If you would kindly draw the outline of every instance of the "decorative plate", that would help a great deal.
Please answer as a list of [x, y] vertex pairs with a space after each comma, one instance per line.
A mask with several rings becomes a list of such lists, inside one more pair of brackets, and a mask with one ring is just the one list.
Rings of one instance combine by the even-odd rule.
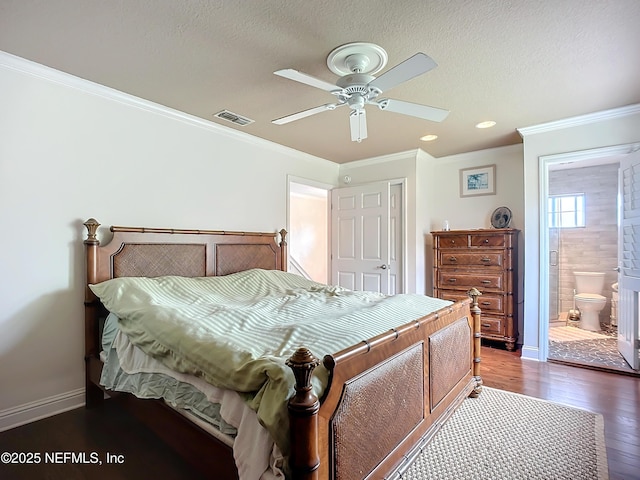
[[512, 216], [512, 212], [509, 208], [502, 206], [504, 207], [498, 207], [493, 213], [491, 219], [491, 225], [495, 228], [508, 228], [510, 224]]

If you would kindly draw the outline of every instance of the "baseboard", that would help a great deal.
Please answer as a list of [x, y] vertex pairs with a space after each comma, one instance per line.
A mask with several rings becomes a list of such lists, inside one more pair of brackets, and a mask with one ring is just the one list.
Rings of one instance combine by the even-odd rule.
[[48, 417], [83, 406], [85, 402], [85, 391], [83, 387], [79, 389], [53, 396], [0, 411], [0, 432], [7, 430]]
[[538, 348], [530, 347], [523, 346], [521, 350], [521, 358], [539, 361], [539, 350]]

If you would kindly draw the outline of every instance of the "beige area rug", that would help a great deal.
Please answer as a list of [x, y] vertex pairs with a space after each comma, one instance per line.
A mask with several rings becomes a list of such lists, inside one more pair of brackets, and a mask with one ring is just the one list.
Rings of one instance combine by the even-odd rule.
[[595, 340], [612, 338], [609, 336], [571, 326], [562, 326], [558, 327], [551, 327], [549, 330], [549, 341], [563, 342], [587, 340]]
[[479, 397], [466, 399], [429, 444], [425, 446], [408, 468], [392, 477], [407, 480], [476, 480], [480, 479], [495, 480], [608, 480], [608, 470], [604, 434], [603, 417], [598, 414], [526, 396], [485, 387]]

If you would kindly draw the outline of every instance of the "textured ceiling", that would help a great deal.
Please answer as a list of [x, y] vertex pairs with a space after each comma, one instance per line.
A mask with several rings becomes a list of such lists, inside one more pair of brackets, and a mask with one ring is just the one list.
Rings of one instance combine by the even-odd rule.
[[[640, 1], [636, 0], [437, 0], [299, 1], [283, 0], [0, 0], [0, 50], [308, 153], [340, 163], [419, 148], [436, 157], [512, 144], [522, 141], [515, 129], [640, 102]], [[290, 67], [332, 83], [338, 79], [326, 66], [326, 57], [336, 46], [357, 41], [372, 42], [386, 49], [389, 59], [386, 70], [420, 51], [436, 60], [438, 68], [383, 93], [387, 97], [448, 109], [452, 112], [441, 124], [367, 107], [368, 138], [360, 143], [350, 141], [348, 109], [336, 109], [281, 126], [270, 123], [275, 118], [334, 101], [334, 97], [327, 92], [274, 75], [273, 71]], [[256, 121], [244, 128], [213, 118], [213, 114], [225, 108]], [[492, 129], [478, 130], [473, 125], [488, 118], [498, 122]], [[424, 134], [438, 134], [437, 141], [426, 143], [418, 140]]]

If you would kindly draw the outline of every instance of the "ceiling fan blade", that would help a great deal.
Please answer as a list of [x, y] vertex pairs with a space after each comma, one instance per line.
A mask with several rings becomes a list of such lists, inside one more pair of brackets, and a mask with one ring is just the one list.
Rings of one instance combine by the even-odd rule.
[[279, 125], [281, 125], [307, 117], [328, 110], [332, 110], [344, 104], [326, 104], [324, 105], [318, 106], [276, 119], [272, 120], [272, 123]]
[[338, 90], [341, 90], [340, 87], [325, 81], [293, 69], [282, 69], [284, 70], [279, 70], [273, 73], [279, 76], [302, 83], [306, 84], [310, 86], [331, 92]]
[[436, 122], [440, 122], [444, 120], [450, 112], [444, 109], [392, 99], [383, 99], [375, 103], [382, 110], [386, 110]]
[[351, 140], [359, 142], [367, 138], [367, 133], [366, 112], [363, 108], [356, 110], [352, 110], [350, 114], [350, 122]]
[[369, 83], [369, 87], [383, 91], [390, 89], [402, 83], [425, 73], [437, 66], [436, 62], [430, 57], [423, 53], [418, 53], [387, 71]]

